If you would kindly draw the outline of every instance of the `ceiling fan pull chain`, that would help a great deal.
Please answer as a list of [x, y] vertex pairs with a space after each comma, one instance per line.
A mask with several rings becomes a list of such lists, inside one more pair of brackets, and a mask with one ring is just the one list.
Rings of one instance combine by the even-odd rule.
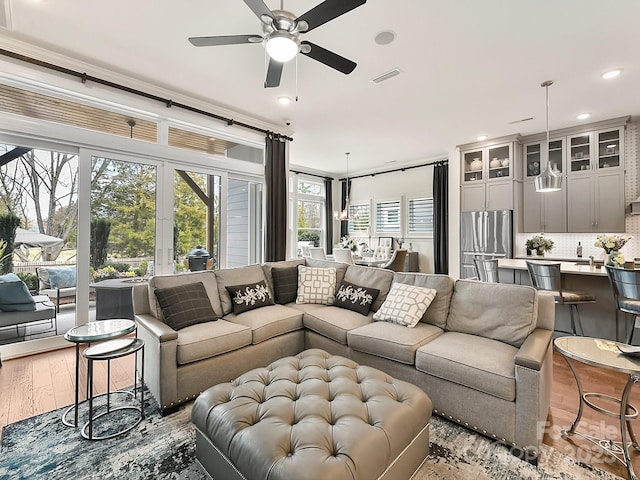
[[295, 101], [298, 102], [298, 56], [296, 56], [295, 61], [295, 65], [296, 69], [295, 74], [295, 90], [296, 94], [295, 97]]

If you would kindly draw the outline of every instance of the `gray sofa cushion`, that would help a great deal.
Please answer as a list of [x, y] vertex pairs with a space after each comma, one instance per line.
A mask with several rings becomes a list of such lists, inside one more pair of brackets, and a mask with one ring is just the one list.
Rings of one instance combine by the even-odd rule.
[[533, 287], [516, 285], [490, 283], [467, 280], [460, 280], [456, 282], [445, 330], [481, 336], [507, 343], [516, 347], [520, 347], [528, 335], [536, 328], [537, 310], [537, 292]]
[[377, 298], [373, 303], [371, 309], [374, 312], [378, 310], [386, 298], [394, 278], [394, 272], [390, 270], [359, 266], [353, 265], [349, 265], [344, 276], [344, 280], [357, 285], [378, 289], [380, 291]]
[[480, 391], [508, 401], [514, 401], [516, 392], [515, 371], [514, 359], [518, 349], [510, 345], [487, 338], [455, 332], [446, 332], [419, 348], [416, 353], [416, 369], [442, 379]]
[[295, 302], [297, 297], [298, 279], [298, 266], [291, 266], [293, 267], [271, 269], [271, 272], [273, 280], [273, 290], [275, 302], [279, 304], [285, 304]]
[[256, 283], [260, 281], [267, 281], [261, 265], [250, 265], [248, 266], [225, 269], [215, 271], [215, 277], [217, 281], [219, 294], [223, 313], [226, 315], [233, 311], [233, 307], [231, 298], [225, 287], [230, 286], [239, 285], [243, 284]]
[[[336, 268], [336, 285], [340, 285], [344, 278], [348, 265], [344, 263], [328, 261], [329, 260], [321, 260], [308, 257], [305, 257], [306, 266], [317, 268]], [[351, 283], [357, 283], [356, 281]]]
[[165, 288], [155, 288], [155, 294], [161, 308], [165, 323], [175, 330], [180, 330], [189, 326], [205, 322], [216, 321], [218, 317], [215, 315], [206, 291], [202, 282], [197, 282]]
[[423, 316], [421, 322], [432, 324], [444, 329], [446, 325], [449, 312], [450, 301], [453, 293], [454, 283], [453, 279], [447, 275], [415, 273], [396, 273], [394, 277], [394, 282], [430, 288], [437, 290], [436, 296]]
[[271, 338], [296, 330], [302, 329], [303, 325], [302, 320], [303, 313], [296, 309], [281, 305], [271, 305], [237, 314], [230, 313], [223, 318], [230, 322], [247, 326], [251, 329], [252, 335], [251, 343], [257, 344]]
[[241, 348], [250, 344], [252, 338], [251, 329], [245, 326], [221, 320], [214, 322], [209, 322], [186, 327], [178, 332], [177, 345], [177, 363], [181, 365], [195, 362]]
[[349, 347], [355, 350], [389, 359], [402, 363], [414, 365], [416, 350], [420, 347], [443, 333], [443, 330], [438, 327], [424, 323], [420, 323], [413, 328], [409, 328], [386, 322], [374, 322], [347, 332], [347, 340]]
[[201, 282], [204, 286], [214, 311], [217, 317], [221, 317], [223, 313], [222, 311], [216, 278], [214, 272], [209, 270], [181, 274], [154, 276], [149, 279], [148, 295], [151, 312], [157, 319], [164, 320], [161, 310], [156, 298], [155, 293], [155, 288], [168, 288], [191, 283]]
[[347, 344], [347, 332], [372, 322], [372, 311], [369, 315], [365, 316], [358, 313], [333, 306], [327, 306], [320, 309], [315, 309], [304, 313], [303, 322], [305, 327], [333, 340], [345, 345]]

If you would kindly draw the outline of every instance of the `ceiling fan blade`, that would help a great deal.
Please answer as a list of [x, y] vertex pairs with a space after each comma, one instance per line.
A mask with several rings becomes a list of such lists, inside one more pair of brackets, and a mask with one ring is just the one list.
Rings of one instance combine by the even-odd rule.
[[305, 31], [307, 32], [322, 25], [327, 22], [352, 10], [366, 3], [366, 0], [326, 0], [299, 17], [295, 20], [299, 23], [303, 21], [307, 23], [308, 27]]
[[280, 62], [270, 59], [269, 62], [266, 79], [264, 84], [265, 88], [279, 87], [284, 64]]
[[196, 47], [227, 45], [250, 43], [259, 43], [263, 41], [262, 36], [253, 34], [255, 35], [238, 35], [218, 36], [190, 37], [188, 40]]
[[304, 41], [300, 43], [311, 48], [302, 48], [300, 52], [305, 55], [345, 74], [349, 74], [354, 70], [357, 65], [356, 63], [328, 50], [307, 41]]
[[270, 9], [266, 5], [263, 0], [244, 0], [245, 4], [250, 8], [259, 19], [265, 23], [265, 16], [274, 21], [274, 16]]

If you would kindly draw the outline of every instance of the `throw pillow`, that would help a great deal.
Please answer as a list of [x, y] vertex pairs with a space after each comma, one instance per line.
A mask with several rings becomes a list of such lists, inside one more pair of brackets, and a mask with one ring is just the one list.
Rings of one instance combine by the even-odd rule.
[[214, 312], [209, 298], [202, 282], [197, 282], [165, 288], [159, 288], [155, 290], [155, 294], [161, 309], [166, 324], [175, 330], [179, 330], [186, 327], [197, 324], [216, 320], [218, 319]]
[[334, 306], [354, 311], [363, 315], [367, 315], [373, 303], [378, 296], [380, 291], [379, 289], [369, 288], [353, 284], [344, 280], [339, 288], [335, 298]]
[[334, 301], [336, 282], [336, 268], [319, 268], [300, 265], [298, 268], [298, 281], [299, 281], [297, 293], [296, 303], [301, 304], [305, 303], [310, 304], [318, 304], [331, 305]]
[[298, 285], [298, 266], [283, 268], [274, 268], [271, 270], [274, 286], [274, 290], [275, 302], [279, 304], [284, 304], [291, 303], [296, 301]]
[[68, 288], [76, 286], [76, 269], [75, 265], [70, 267], [62, 267], [50, 268], [48, 269], [49, 279], [49, 283], [51, 288], [56, 289]]
[[35, 302], [26, 285], [15, 273], [9, 273], [0, 276], [0, 310], [8, 312], [13, 311], [33, 311], [36, 309]]
[[264, 280], [250, 284], [231, 286], [226, 286], [232, 301], [234, 314], [238, 314], [250, 310], [274, 304], [272, 296]]
[[399, 283], [394, 283], [386, 299], [377, 312], [373, 316], [373, 320], [384, 321], [394, 323], [412, 328], [416, 326], [437, 294], [437, 290]]

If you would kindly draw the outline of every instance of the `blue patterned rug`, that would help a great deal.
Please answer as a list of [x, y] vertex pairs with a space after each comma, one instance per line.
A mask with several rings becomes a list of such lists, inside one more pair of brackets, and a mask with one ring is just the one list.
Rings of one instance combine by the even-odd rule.
[[[60, 419], [64, 409], [57, 410], [8, 425], [3, 430], [0, 454], [0, 480], [61, 480], [70, 479], [125, 480], [203, 480], [207, 478], [195, 461], [195, 432], [190, 419], [191, 403], [183, 406], [174, 414], [161, 417], [151, 396], [145, 408], [146, 418], [130, 432], [110, 440], [88, 441], [81, 437], [79, 430], [64, 426]], [[572, 479], [577, 480], [620, 480], [616, 476], [577, 462], [572, 458], [550, 447], [543, 446], [539, 467], [534, 467], [512, 456], [505, 447], [438, 417], [431, 420], [431, 454], [412, 480], [524, 480]]]

